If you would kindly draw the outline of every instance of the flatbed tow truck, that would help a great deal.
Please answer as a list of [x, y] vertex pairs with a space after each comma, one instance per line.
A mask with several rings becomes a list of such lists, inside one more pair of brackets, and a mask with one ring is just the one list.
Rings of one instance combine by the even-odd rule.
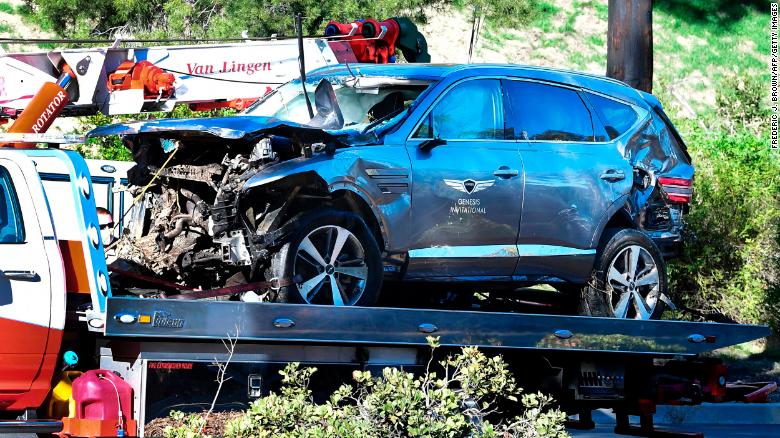
[[[0, 422], [0, 433], [25, 431], [66, 436], [143, 435], [144, 424], [175, 409], [207, 409], [216, 390], [214, 361], [227, 362], [229, 353], [221, 341], [234, 338], [237, 342], [228, 366], [230, 378], [220, 394], [216, 409], [237, 410], [279, 386], [278, 370], [291, 361], [319, 367], [321, 379], [313, 381], [315, 392], [332, 389], [348, 379], [353, 370], [377, 370], [388, 365], [421, 371], [431, 353], [425, 337], [438, 335], [444, 352], [463, 346], [478, 346], [490, 354], [502, 353], [525, 389], [551, 392], [567, 413], [580, 415], [573, 427], [593, 427], [589, 412], [597, 408], [613, 408], [618, 416], [616, 432], [644, 436], [660, 436], [651, 421], [656, 404], [689, 404], [735, 398], [727, 386], [725, 365], [697, 356], [712, 350], [768, 336], [769, 328], [761, 326], [657, 320], [630, 320], [557, 315], [448, 310], [342, 307], [205, 300], [149, 299], [113, 295], [95, 210], [95, 197], [87, 166], [78, 152], [55, 149], [1, 149], [0, 154], [0, 181], [3, 191], [0, 255], [0, 322], [6, 341], [0, 344], [0, 409], [9, 419]], [[59, 379], [65, 350], [76, 350], [86, 359], [80, 368], [115, 374], [132, 387], [132, 400], [106, 418], [90, 418], [82, 409], [66, 409], [63, 418], [41, 416], [52, 411], [47, 395]], [[47, 199], [47, 180], [42, 180], [34, 164], [43, 158], [59, 160], [67, 171], [71, 196], [53, 211]], [[640, 426], [629, 425], [628, 415], [640, 415]]]
[[[319, 368], [311, 384], [316, 395], [326, 394], [350, 378], [353, 370], [378, 370], [388, 365], [421, 372], [432, 353], [426, 337], [439, 336], [441, 355], [463, 346], [478, 346], [489, 354], [503, 354], [523, 388], [551, 393], [566, 412], [579, 418], [571, 427], [593, 428], [590, 413], [597, 408], [614, 408], [618, 418], [616, 432], [644, 436], [681, 436], [656, 430], [651, 420], [657, 404], [696, 404], [704, 401], [759, 400], [777, 387], [736, 388], [727, 384], [725, 366], [700, 354], [768, 336], [771, 331], [763, 326], [674, 321], [632, 320], [524, 313], [396, 308], [365, 308], [242, 302], [205, 299], [144, 298], [113, 295], [95, 201], [106, 196], [95, 185], [102, 177], [91, 176], [85, 160], [75, 151], [31, 148], [34, 143], [72, 143], [80, 138], [43, 134], [57, 115], [103, 112], [110, 114], [165, 110], [175, 103], [198, 105], [204, 109], [242, 104], [263, 94], [271, 79], [222, 77], [225, 87], [191, 86], [209, 74], [183, 74], [190, 55], [206, 53], [211, 60], [240, 50], [257, 50], [251, 45], [195, 46], [126, 50], [63, 51], [46, 54], [10, 56], [0, 59], [0, 71], [14, 73], [29, 87], [3, 102], [0, 116], [18, 119], [1, 141], [16, 148], [0, 148], [0, 334], [0, 433], [23, 432], [77, 436], [143, 436], [145, 424], [174, 410], [200, 411], [209, 407], [217, 390], [215, 362], [228, 363], [228, 375], [215, 406], [217, 410], [244, 410], [249, 402], [279, 387], [279, 370], [291, 361]], [[345, 36], [348, 47], [336, 40], [300, 41], [313, 64], [335, 62], [339, 56], [382, 62], [399, 35], [393, 33], [393, 21], [334, 23], [330, 33]], [[74, 387], [89, 376], [118, 385], [86, 402]], [[425, 51], [412, 27], [406, 48]], [[280, 55], [279, 67], [288, 67], [296, 58]], [[629, 414], [641, 417], [639, 426], [629, 424]], [[222, 342], [227, 339], [237, 342], [230, 353]], [[154, 51], [154, 64], [140, 62]], [[378, 34], [361, 31], [370, 22]], [[77, 364], [74, 351], [83, 358]], [[80, 94], [68, 85], [77, 84]]]

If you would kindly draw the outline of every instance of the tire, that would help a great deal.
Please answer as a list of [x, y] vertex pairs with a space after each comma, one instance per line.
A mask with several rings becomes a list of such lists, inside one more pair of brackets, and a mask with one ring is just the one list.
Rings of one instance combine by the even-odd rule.
[[664, 294], [668, 297], [668, 285], [664, 260], [660, 251], [653, 241], [645, 233], [632, 229], [611, 229], [604, 232], [591, 277], [591, 282], [582, 289], [579, 310], [579, 315], [642, 319], [659, 319], [664, 310], [666, 304], [659, 298]]
[[[271, 259], [271, 264], [266, 274], [267, 279], [275, 278], [292, 280], [292, 284], [280, 288], [275, 298], [277, 302], [356, 306], [371, 306], [376, 304], [381, 289], [383, 274], [380, 250], [374, 235], [361, 217], [353, 213], [329, 209], [301, 213], [293, 218], [296, 230], [290, 238]], [[342, 248], [334, 259], [332, 252], [340, 242]]]

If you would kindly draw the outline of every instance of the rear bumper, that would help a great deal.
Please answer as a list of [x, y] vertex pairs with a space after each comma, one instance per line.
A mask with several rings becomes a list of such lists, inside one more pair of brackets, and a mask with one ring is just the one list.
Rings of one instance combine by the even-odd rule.
[[665, 231], [655, 231], [647, 233], [658, 247], [665, 259], [672, 259], [678, 257], [681, 253], [684, 242], [683, 241], [682, 235], [679, 231], [675, 232]]

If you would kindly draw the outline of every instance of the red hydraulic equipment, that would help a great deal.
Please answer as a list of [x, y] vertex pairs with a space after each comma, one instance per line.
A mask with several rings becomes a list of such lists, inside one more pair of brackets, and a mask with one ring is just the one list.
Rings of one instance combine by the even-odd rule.
[[368, 19], [361, 21], [356, 21], [346, 24], [333, 21], [329, 22], [325, 30], [325, 36], [343, 36], [350, 45], [358, 61], [369, 63], [386, 63], [391, 62], [395, 55], [395, 45], [400, 29], [398, 24], [393, 18], [380, 22], [373, 19]]
[[365, 63], [390, 63], [395, 62], [396, 48], [400, 49], [407, 61], [412, 62], [430, 62], [430, 57], [425, 40], [411, 21], [406, 18], [400, 17], [387, 19], [381, 22], [371, 18], [345, 23], [331, 21], [326, 25], [325, 32], [326, 37], [342, 37], [337, 40], [348, 43], [357, 61]]
[[144, 60], [139, 62], [129, 61], [124, 61], [113, 73], [109, 74], [107, 86], [110, 91], [122, 90], [139, 89], [143, 90], [145, 99], [169, 98], [175, 90], [174, 85], [175, 78], [173, 74], [165, 72], [160, 68], [148, 61]]

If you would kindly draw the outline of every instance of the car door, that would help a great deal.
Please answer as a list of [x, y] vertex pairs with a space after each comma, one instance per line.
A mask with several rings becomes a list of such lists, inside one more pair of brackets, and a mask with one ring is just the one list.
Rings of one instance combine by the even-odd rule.
[[511, 276], [516, 264], [516, 241], [522, 206], [522, 163], [517, 152], [517, 144], [504, 138], [504, 114], [502, 88], [500, 79], [479, 78], [463, 80], [447, 88], [435, 102], [406, 141], [412, 165], [412, 205], [409, 260], [406, 278], [441, 277], [468, 277], [473, 279], [500, 276]]
[[[0, 157], [0, 333], [4, 333], [0, 347], [0, 407], [13, 405], [18, 394], [29, 390], [41, 369], [50, 339], [51, 315], [51, 287], [49, 262], [39, 218], [50, 221], [45, 203], [41, 206], [34, 203], [22, 169], [14, 160]], [[53, 235], [46, 237], [56, 249], [56, 241]], [[29, 162], [29, 171], [34, 172], [33, 165]], [[38, 194], [43, 196], [39, 181]], [[38, 211], [43, 206], [44, 211]]]
[[585, 281], [591, 270], [596, 251], [593, 239], [603, 216], [621, 192], [612, 186], [632, 180], [632, 171], [615, 146], [602, 136], [594, 135], [594, 120], [587, 105], [576, 88], [527, 80], [505, 80], [504, 85], [508, 99], [507, 136], [517, 141], [525, 172], [523, 216], [517, 241], [519, 257], [516, 275], [532, 280], [540, 276], [552, 281], [556, 279], [577, 282]]

